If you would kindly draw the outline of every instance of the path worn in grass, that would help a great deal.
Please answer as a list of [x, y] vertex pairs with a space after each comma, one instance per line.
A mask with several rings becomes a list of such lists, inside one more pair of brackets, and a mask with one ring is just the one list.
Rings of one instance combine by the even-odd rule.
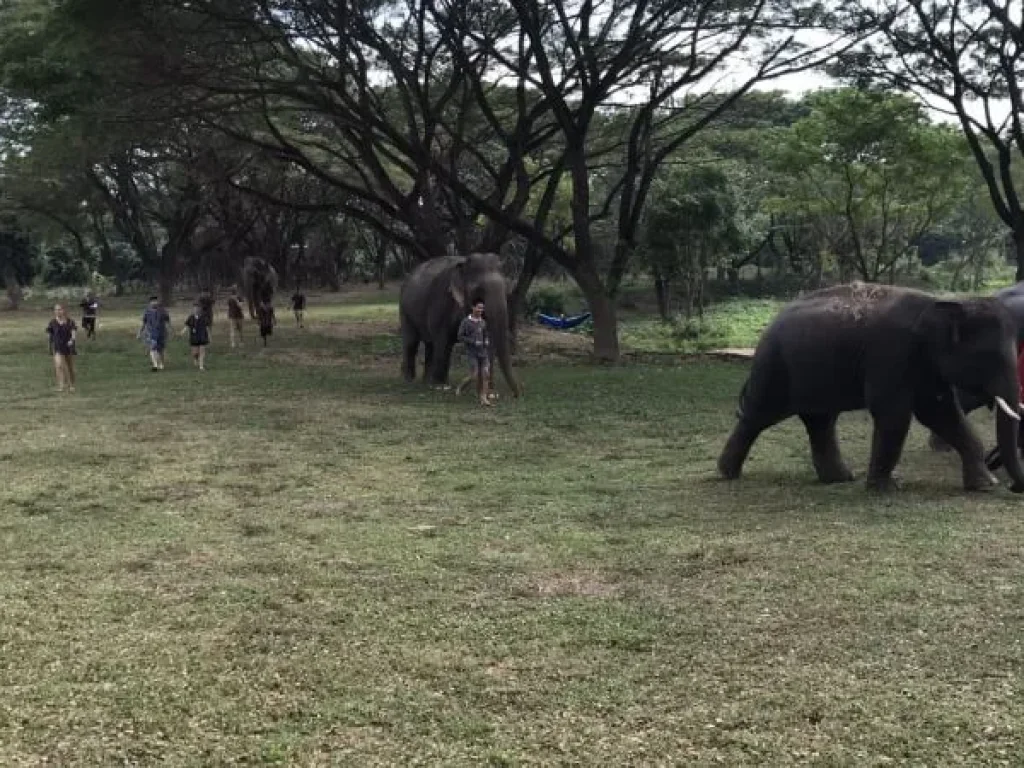
[[[798, 423], [765, 435], [739, 484], [721, 484], [712, 473], [746, 367], [738, 362], [591, 368], [568, 352], [534, 356], [521, 368], [528, 399], [491, 410], [400, 383], [390, 307], [313, 307], [309, 332], [300, 335], [284, 320], [268, 352], [229, 353], [218, 335], [205, 376], [186, 368], [179, 340], [164, 375], [150, 374], [134, 334], [135, 316], [106, 317], [97, 343], [82, 343], [80, 395], [51, 394], [42, 314], [0, 317], [0, 538], [5, 556], [0, 562], [0, 763], [217, 765], [235, 762], [300, 765], [661, 764], [1020, 764], [1024, 700], [1020, 691], [1023, 507], [1007, 491], [968, 497], [951, 456], [929, 453], [915, 430], [902, 468], [907, 490], [886, 499], [868, 495], [862, 485], [816, 486]], [[866, 461], [866, 420], [850, 415], [840, 422], [847, 456], [861, 473]]]

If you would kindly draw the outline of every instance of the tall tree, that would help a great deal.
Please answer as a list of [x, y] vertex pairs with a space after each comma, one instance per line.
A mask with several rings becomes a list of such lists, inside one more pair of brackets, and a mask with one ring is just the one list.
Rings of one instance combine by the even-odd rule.
[[[659, 167], [687, 141], [718, 119], [758, 82], [817, 64], [845, 42], [831, 38], [825, 45], [810, 50], [801, 44], [794, 30], [824, 22], [820, 3], [754, 1], [737, 3], [706, 0], [621, 3], [603, 3], [590, 0], [555, 0], [544, 5], [533, 0], [515, 0], [491, 10], [515, 19], [504, 36], [476, 28], [477, 17], [466, 13], [464, 3], [438, 2], [437, 23], [462, 59], [482, 55], [492, 64], [487, 76], [496, 80], [526, 81], [548, 107], [558, 131], [558, 151], [551, 156], [552, 178], [568, 177], [571, 182], [571, 248], [472, 194], [456, 177], [444, 179], [496, 220], [525, 237], [567, 270], [580, 287], [594, 316], [595, 355], [612, 361], [619, 356], [615, 297], [636, 248], [644, 206]], [[708, 82], [725, 68], [732, 67], [745, 58], [752, 72], [725, 94], [693, 96], [694, 89], [709, 92]], [[611, 258], [602, 259], [594, 228], [607, 217], [615, 221]], [[600, 130], [600, 114], [611, 109], [619, 112], [618, 131]], [[600, 193], [595, 184], [602, 176], [611, 178]]]
[[856, 275], [865, 281], [877, 281], [887, 274], [892, 280], [898, 261], [908, 256], [918, 239], [942, 217], [963, 191], [966, 156], [960, 135], [929, 122], [920, 103], [903, 95], [848, 88], [821, 92], [808, 99], [812, 112], [783, 134], [774, 161], [776, 171], [789, 182], [782, 191], [787, 209], [815, 219], [845, 275]]
[[1024, 22], [1019, 1], [1001, 0], [857, 0], [844, 5], [846, 28], [873, 29], [876, 33], [851, 55], [843, 57], [834, 69], [835, 74], [862, 82], [884, 82], [917, 95], [928, 104], [955, 117], [963, 131], [999, 217], [1011, 231], [1017, 255], [1017, 280], [1024, 280], [1024, 206], [1021, 199], [1021, 182], [1014, 166], [1024, 160], [1024, 74], [1019, 63], [1024, 55]]

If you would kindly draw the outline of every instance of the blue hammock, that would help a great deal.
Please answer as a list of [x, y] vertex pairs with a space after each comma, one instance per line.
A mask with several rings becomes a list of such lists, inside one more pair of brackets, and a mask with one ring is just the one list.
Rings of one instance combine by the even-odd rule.
[[557, 329], [569, 329], [577, 327], [591, 318], [591, 313], [587, 312], [580, 315], [569, 317], [559, 317], [542, 314], [538, 314], [538, 319], [541, 324]]

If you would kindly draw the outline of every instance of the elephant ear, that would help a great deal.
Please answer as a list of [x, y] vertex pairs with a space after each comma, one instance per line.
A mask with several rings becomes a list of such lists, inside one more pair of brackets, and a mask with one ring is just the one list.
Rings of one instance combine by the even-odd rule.
[[957, 346], [960, 342], [967, 319], [967, 313], [963, 304], [956, 301], [937, 301], [922, 315], [919, 326], [931, 345], [940, 350], [949, 350]]
[[459, 260], [452, 269], [449, 286], [449, 292], [458, 306], [465, 308], [467, 297], [466, 298], [465, 264], [465, 260]]

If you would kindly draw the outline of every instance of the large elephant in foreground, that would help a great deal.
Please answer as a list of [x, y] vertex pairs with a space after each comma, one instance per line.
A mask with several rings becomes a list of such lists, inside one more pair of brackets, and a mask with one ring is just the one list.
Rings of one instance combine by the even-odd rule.
[[399, 304], [403, 353], [403, 374], [407, 380], [415, 380], [415, 365], [420, 343], [425, 347], [425, 379], [435, 385], [447, 385], [453, 349], [456, 343], [459, 325], [468, 313], [471, 302], [478, 298], [484, 301], [486, 319], [494, 355], [513, 394], [519, 396], [521, 389], [512, 372], [509, 326], [507, 312], [508, 285], [501, 269], [500, 257], [493, 253], [474, 253], [463, 256], [448, 256], [424, 262], [410, 273], [401, 288]]
[[[1024, 342], [1024, 283], [1017, 283], [995, 293], [993, 297], [1007, 309], [1016, 326], [1018, 345]], [[958, 393], [960, 404], [966, 414], [984, 406], [993, 407], [995, 402], [990, 398], [986, 398], [972, 393], [962, 391]], [[929, 443], [935, 450], [949, 450], [950, 446], [932, 432]]]
[[278, 275], [273, 266], [264, 258], [250, 257], [245, 259], [242, 271], [242, 287], [251, 320], [256, 318], [255, 307], [263, 302], [272, 303], [274, 294], [278, 285]]
[[912, 416], [943, 438], [962, 458], [964, 488], [977, 491], [996, 482], [984, 464], [982, 445], [965, 418], [953, 388], [997, 402], [997, 439], [1016, 493], [1024, 491], [1024, 472], [1016, 449], [1020, 411], [1015, 352], [1016, 328], [1006, 308], [993, 298], [949, 302], [914, 290], [855, 283], [810, 293], [787, 306], [767, 328], [755, 352], [751, 372], [741, 392], [738, 421], [719, 458], [719, 472], [728, 479], [737, 478], [752, 446], [762, 431], [791, 416], [800, 416], [810, 439], [812, 458], [819, 480], [827, 483], [853, 480], [853, 475], [840, 456], [835, 424], [841, 412], [868, 409], [874, 423], [867, 482], [869, 487], [886, 490], [893, 485], [892, 472], [899, 460]]

